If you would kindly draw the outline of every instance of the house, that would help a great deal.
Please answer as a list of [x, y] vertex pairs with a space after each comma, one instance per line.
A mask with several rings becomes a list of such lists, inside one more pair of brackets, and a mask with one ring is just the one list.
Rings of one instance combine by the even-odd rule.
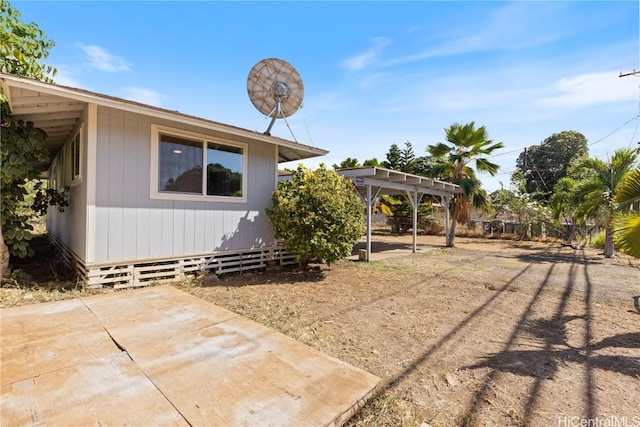
[[47, 132], [50, 161], [39, 166], [54, 189], [69, 187], [69, 207], [62, 213], [50, 208], [47, 217], [47, 229], [50, 237], [89, 286], [131, 287], [153, 282], [173, 281], [189, 272], [207, 268], [219, 273], [263, 267], [272, 262], [285, 263], [294, 261], [276, 241], [265, 212], [277, 183], [278, 163], [325, 155], [327, 151], [288, 140], [152, 106], [87, 91], [0, 73], [1, 90], [7, 96], [15, 118], [28, 121]]

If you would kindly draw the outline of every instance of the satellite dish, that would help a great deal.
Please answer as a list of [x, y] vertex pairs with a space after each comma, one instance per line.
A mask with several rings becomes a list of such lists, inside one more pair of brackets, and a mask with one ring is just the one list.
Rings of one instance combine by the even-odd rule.
[[260, 61], [252, 67], [247, 79], [247, 91], [252, 104], [262, 113], [272, 118], [268, 128], [263, 134], [269, 135], [276, 119], [289, 117], [301, 107], [304, 93], [304, 89], [301, 77], [292, 65], [283, 60], [275, 58], [268, 58]]

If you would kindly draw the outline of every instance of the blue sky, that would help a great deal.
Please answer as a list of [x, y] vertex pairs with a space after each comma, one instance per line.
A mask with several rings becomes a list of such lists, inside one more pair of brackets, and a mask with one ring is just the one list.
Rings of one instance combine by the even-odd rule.
[[327, 156], [303, 162], [308, 166], [338, 163], [347, 157], [384, 159], [390, 145], [411, 142], [417, 156], [424, 154], [427, 146], [444, 140], [444, 129], [454, 123], [485, 125], [492, 140], [505, 143], [493, 160], [502, 166], [498, 176], [480, 175], [486, 189], [492, 191], [509, 183], [519, 151], [565, 129], [580, 131], [590, 142], [590, 155], [604, 159], [620, 147], [637, 146], [640, 105], [640, 76], [619, 77], [620, 72], [640, 70], [639, 1], [508, 2], [486, 1], [363, 2], [58, 2], [12, 1], [26, 22], [36, 22], [56, 44], [46, 62], [58, 68], [57, 83], [130, 99], [262, 132], [271, 121], [255, 109], [247, 96], [246, 78], [253, 65], [262, 59], [276, 56], [292, 64], [303, 78], [305, 89], [304, 107], [294, 115], [275, 124], [271, 134], [330, 150]]

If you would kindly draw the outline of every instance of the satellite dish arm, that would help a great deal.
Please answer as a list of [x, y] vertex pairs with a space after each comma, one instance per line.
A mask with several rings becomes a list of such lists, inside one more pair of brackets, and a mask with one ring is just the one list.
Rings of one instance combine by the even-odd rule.
[[271, 136], [270, 131], [275, 123], [276, 119], [280, 113], [281, 109], [281, 99], [278, 95], [278, 97], [276, 97], [276, 106], [273, 113], [272, 119], [267, 129], [264, 133], [266, 135]]

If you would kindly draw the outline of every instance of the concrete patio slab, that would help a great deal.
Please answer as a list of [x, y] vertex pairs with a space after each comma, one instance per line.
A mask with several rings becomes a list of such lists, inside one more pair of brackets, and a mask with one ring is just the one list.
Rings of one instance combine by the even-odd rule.
[[159, 425], [297, 425], [342, 425], [371, 395], [380, 379], [341, 361], [334, 359], [264, 326], [168, 286], [160, 286], [68, 301], [5, 309], [0, 312], [2, 344], [1, 390], [2, 396], [0, 425], [60, 424]]

